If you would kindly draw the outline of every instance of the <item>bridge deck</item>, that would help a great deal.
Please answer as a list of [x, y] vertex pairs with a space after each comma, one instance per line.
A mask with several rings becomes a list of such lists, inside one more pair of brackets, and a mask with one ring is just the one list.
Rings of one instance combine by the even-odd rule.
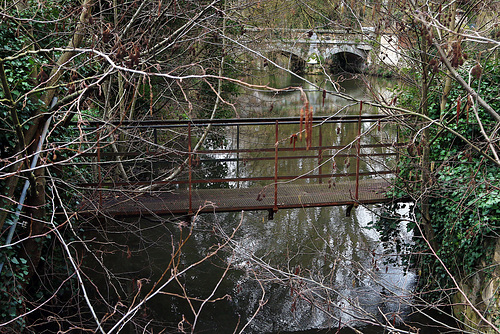
[[[328, 206], [338, 206], [356, 203], [367, 204], [385, 202], [390, 199], [385, 195], [389, 185], [388, 181], [381, 179], [360, 180], [357, 200], [355, 200], [355, 182], [345, 182], [333, 184], [301, 184], [287, 183], [279, 184], [277, 196], [277, 209]], [[104, 214], [116, 216], [132, 216], [153, 214], [189, 214], [189, 193], [187, 189], [178, 189], [167, 192], [156, 192], [152, 194], [141, 194], [121, 192], [103, 197], [101, 201], [97, 198], [87, 203], [80, 213], [90, 213], [99, 210]], [[222, 212], [248, 210], [274, 210], [274, 185], [266, 187], [241, 188], [225, 189], [192, 189], [192, 213], [201, 212]]]
[[[88, 215], [93, 213], [117, 216], [132, 216], [152, 214], [194, 214], [198, 212], [216, 212], [248, 210], [269, 210], [274, 213], [277, 209], [376, 203], [388, 201], [386, 190], [390, 186], [384, 175], [394, 174], [393, 165], [398, 156], [398, 148], [401, 144], [381, 129], [381, 123], [390, 122], [382, 115], [346, 115], [338, 118], [316, 116], [309, 120], [308, 126], [313, 125], [314, 133], [309, 129], [310, 144], [292, 141], [302, 134], [303, 120], [298, 118], [212, 120], [166, 121], [141, 122], [137, 124], [115, 124], [122, 130], [142, 130], [152, 132], [154, 145], [147, 146], [141, 143], [140, 151], [129, 151], [119, 154], [138, 165], [144, 162], [148, 166], [137, 169], [145, 179], [134, 183], [113, 180], [114, 170], [119, 162], [115, 153], [98, 146], [96, 152], [86, 153], [93, 173], [97, 164], [96, 182], [80, 185], [93, 190], [94, 195], [87, 199], [79, 212]], [[228, 141], [219, 148], [192, 151], [197, 139], [195, 130], [209, 123], [223, 130], [231, 128], [228, 135]], [[158, 181], [154, 178], [161, 170], [164, 159], [174, 158], [183, 171], [176, 180]], [[242, 185], [241, 188], [196, 189], [206, 184]], [[170, 186], [170, 191], [139, 192], [132, 190], [149, 185], [157, 189]], [[170, 145], [171, 136], [180, 144], [173, 149], [170, 157], [162, 145]], [[270, 185], [248, 187], [254, 183]], [[244, 140], [240, 140], [240, 127], [243, 134]], [[148, 173], [152, 179], [147, 180]]]

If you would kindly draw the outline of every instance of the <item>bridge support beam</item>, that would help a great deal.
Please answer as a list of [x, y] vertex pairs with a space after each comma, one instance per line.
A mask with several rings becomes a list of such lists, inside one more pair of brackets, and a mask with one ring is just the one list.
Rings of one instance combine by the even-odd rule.
[[274, 209], [269, 209], [268, 212], [268, 220], [272, 220], [274, 219], [274, 215], [275, 213]]
[[352, 210], [354, 207], [354, 209], [358, 207], [360, 205], [357, 203], [353, 203], [355, 204], [349, 204], [346, 208], [346, 217], [350, 217], [351, 215]]

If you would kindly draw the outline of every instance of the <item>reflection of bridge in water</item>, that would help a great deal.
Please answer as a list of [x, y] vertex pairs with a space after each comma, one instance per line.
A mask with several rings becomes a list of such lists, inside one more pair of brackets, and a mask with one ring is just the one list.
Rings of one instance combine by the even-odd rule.
[[[81, 184], [93, 191], [79, 212], [89, 214], [93, 212], [107, 215], [128, 216], [155, 214], [195, 214], [199, 212], [216, 212], [250, 210], [268, 210], [271, 217], [278, 209], [381, 203], [390, 200], [385, 193], [390, 185], [387, 176], [394, 173], [399, 147], [394, 131], [387, 130], [392, 124], [382, 115], [332, 117], [316, 116], [312, 118], [309, 145], [304, 138], [300, 141], [300, 135], [307, 136], [298, 117], [249, 119], [196, 120], [188, 121], [148, 121], [135, 123], [93, 124], [92, 133], [100, 139], [94, 152], [81, 155], [92, 160], [87, 163], [94, 166], [95, 182]], [[111, 129], [112, 133], [123, 131], [129, 137], [122, 142], [129, 145], [127, 152], [113, 152], [102, 133]], [[118, 163], [138, 176], [132, 180], [120, 180], [116, 172]], [[204, 147], [195, 149], [197, 142], [209, 123], [213, 129]], [[166, 178], [161, 175], [166, 169], [170, 172], [176, 168], [180, 171], [175, 178]], [[132, 149], [133, 138], [140, 138], [142, 147]]]

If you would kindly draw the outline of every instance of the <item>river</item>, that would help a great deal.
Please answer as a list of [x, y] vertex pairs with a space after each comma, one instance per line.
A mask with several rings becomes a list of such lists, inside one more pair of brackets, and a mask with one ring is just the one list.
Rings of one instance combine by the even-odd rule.
[[[101, 287], [100, 293], [115, 298], [120, 294], [123, 302], [133, 303], [135, 298], [144, 298], [145, 294], [162, 275], [170, 276], [174, 267], [180, 270], [212, 254], [218, 245], [228, 241], [225, 248], [185, 273], [141, 308], [137, 324], [126, 327], [130, 333], [141, 332], [140, 324], [168, 332], [189, 331], [194, 322], [193, 310], [203, 307], [196, 324], [196, 333], [232, 333], [244, 329], [244, 333], [353, 333], [355, 328], [364, 333], [387, 333], [387, 326], [403, 326], [412, 311], [412, 294], [418, 279], [414, 271], [406, 266], [399, 253], [388, 254], [377, 232], [367, 227], [381, 211], [378, 205], [356, 207], [349, 216], [346, 207], [329, 207], [280, 210], [268, 221], [267, 212], [249, 212], [201, 214], [189, 225], [184, 218], [162, 217], [146, 217], [119, 223], [107, 222], [107, 237], [117, 251], [112, 252], [103, 245], [102, 260], [116, 276], [95, 275], [94, 284]], [[240, 95], [236, 106], [240, 117], [269, 117], [298, 116], [303, 103], [297, 90], [277, 94], [249, 89]], [[316, 115], [351, 114], [359, 112], [359, 105], [349, 107], [345, 101], [328, 95], [323, 101], [323, 93], [289, 75], [254, 78], [254, 83], [268, 83], [276, 87], [303, 86]], [[338, 86], [333, 87], [324, 76], [310, 76], [311, 80], [330, 89], [337, 89], [364, 100], [372, 99], [371, 90], [389, 99], [394, 82], [373, 78], [366, 79], [340, 79]], [[266, 170], [261, 161], [250, 163], [229, 162], [218, 170], [229, 175], [248, 175]], [[266, 133], [255, 127], [239, 132], [239, 146], [253, 147], [257, 141], [273, 141], [274, 133]], [[349, 142], [355, 139], [357, 129], [346, 126], [324, 135], [324, 141], [334, 143]], [[297, 159], [297, 163], [281, 166], [287, 173], [316, 168]], [[179, 241], [188, 235], [191, 226], [192, 234], [176, 258], [175, 266], [168, 267]], [[411, 242], [412, 235], [401, 222], [399, 239]], [[235, 145], [235, 132], [223, 133], [225, 146]], [[395, 139], [395, 130], [387, 126], [377, 135]], [[280, 131], [280, 138], [287, 138], [292, 131], [284, 126]], [[363, 113], [371, 114], [379, 112], [366, 106]], [[339, 161], [337, 168], [349, 168], [344, 161]], [[178, 296], [185, 294], [193, 298], [189, 302]], [[208, 296], [216, 302], [202, 303]], [[374, 168], [366, 164], [361, 169]], [[401, 207], [401, 215], [408, 209]], [[113, 284], [105, 284], [110, 279]]]

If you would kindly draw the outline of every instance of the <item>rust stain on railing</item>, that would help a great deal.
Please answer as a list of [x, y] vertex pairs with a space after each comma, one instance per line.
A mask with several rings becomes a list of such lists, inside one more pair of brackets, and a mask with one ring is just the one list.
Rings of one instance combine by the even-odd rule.
[[[98, 182], [79, 184], [83, 187], [97, 188], [99, 195], [97, 209], [109, 214], [122, 215], [181, 213], [192, 215], [208, 201], [214, 205], [207, 211], [270, 210], [270, 216], [280, 208], [341, 205], [357, 203], [374, 203], [388, 201], [385, 191], [390, 186], [384, 176], [395, 172], [391, 169], [364, 172], [360, 171], [361, 160], [366, 158], [398, 156], [398, 147], [404, 145], [396, 142], [361, 144], [363, 122], [383, 122], [387, 119], [381, 115], [362, 115], [362, 103], [358, 115], [338, 117], [314, 117], [313, 121], [318, 129], [318, 146], [304, 147], [296, 147], [293, 141], [293, 147], [280, 147], [280, 143], [288, 139], [279, 137], [280, 124], [298, 124], [299, 118], [224, 120], [159, 121], [137, 122], [131, 123], [123, 122], [115, 125], [124, 129], [154, 129], [154, 144], [158, 145], [158, 130], [187, 127], [187, 179], [150, 181], [118, 182], [103, 178], [101, 165], [104, 157], [122, 156], [140, 160], [146, 157], [162, 156], [163, 152], [159, 151], [137, 152], [102, 152], [102, 146], [100, 142], [101, 124], [93, 123], [89, 129], [97, 130], [97, 148], [95, 153], [82, 154], [83, 157], [96, 157], [97, 164]], [[212, 150], [203, 150], [193, 151], [193, 125], [202, 126], [206, 124], [228, 127], [237, 126], [236, 149], [221, 148]], [[237, 158], [209, 158], [200, 161], [236, 162], [236, 177], [204, 178], [200, 179], [192, 178], [200, 155], [213, 155], [228, 154]], [[274, 125], [274, 147], [240, 148], [240, 126]], [[323, 124], [353, 123], [357, 125], [357, 137], [348, 145], [323, 145]], [[317, 175], [310, 172], [297, 175], [279, 175], [279, 166], [281, 162], [296, 159], [317, 159]], [[273, 175], [240, 176], [239, 164], [245, 161], [273, 161]], [[333, 168], [331, 173], [323, 173], [324, 162], [339, 157], [347, 159], [356, 158], [356, 166], [355, 173], [338, 173]], [[152, 184], [170, 186], [170, 188], [157, 193], [157, 195], [126, 193], [139, 187]], [[194, 189], [194, 185], [204, 184], [231, 183], [237, 183], [238, 189]], [[253, 188], [240, 188], [240, 182], [270, 181], [271, 183]], [[391, 152], [364, 154], [360, 151], [364, 148], [385, 148], [393, 148]], [[81, 212], [91, 212], [93, 198], [91, 198], [81, 207]], [[302, 179], [319, 180], [314, 184], [309, 183], [298, 185], [289, 182]], [[248, 156], [241, 158], [243, 154], [266, 153], [275, 155], [264, 157]], [[325, 154], [329, 151], [341, 151], [355, 148], [355, 154], [345, 153]], [[272, 196], [264, 198], [268, 187], [273, 187]], [[113, 195], [102, 195], [106, 190], [113, 187]], [[347, 177], [355, 177], [355, 182], [339, 180]], [[279, 155], [291, 151], [298, 155]], [[378, 175], [378, 179], [359, 179]], [[317, 154], [299, 154], [315, 150]], [[329, 178], [328, 184], [323, 184], [323, 178]], [[187, 184], [187, 191], [178, 187]], [[122, 196], [117, 190], [122, 189]]]

